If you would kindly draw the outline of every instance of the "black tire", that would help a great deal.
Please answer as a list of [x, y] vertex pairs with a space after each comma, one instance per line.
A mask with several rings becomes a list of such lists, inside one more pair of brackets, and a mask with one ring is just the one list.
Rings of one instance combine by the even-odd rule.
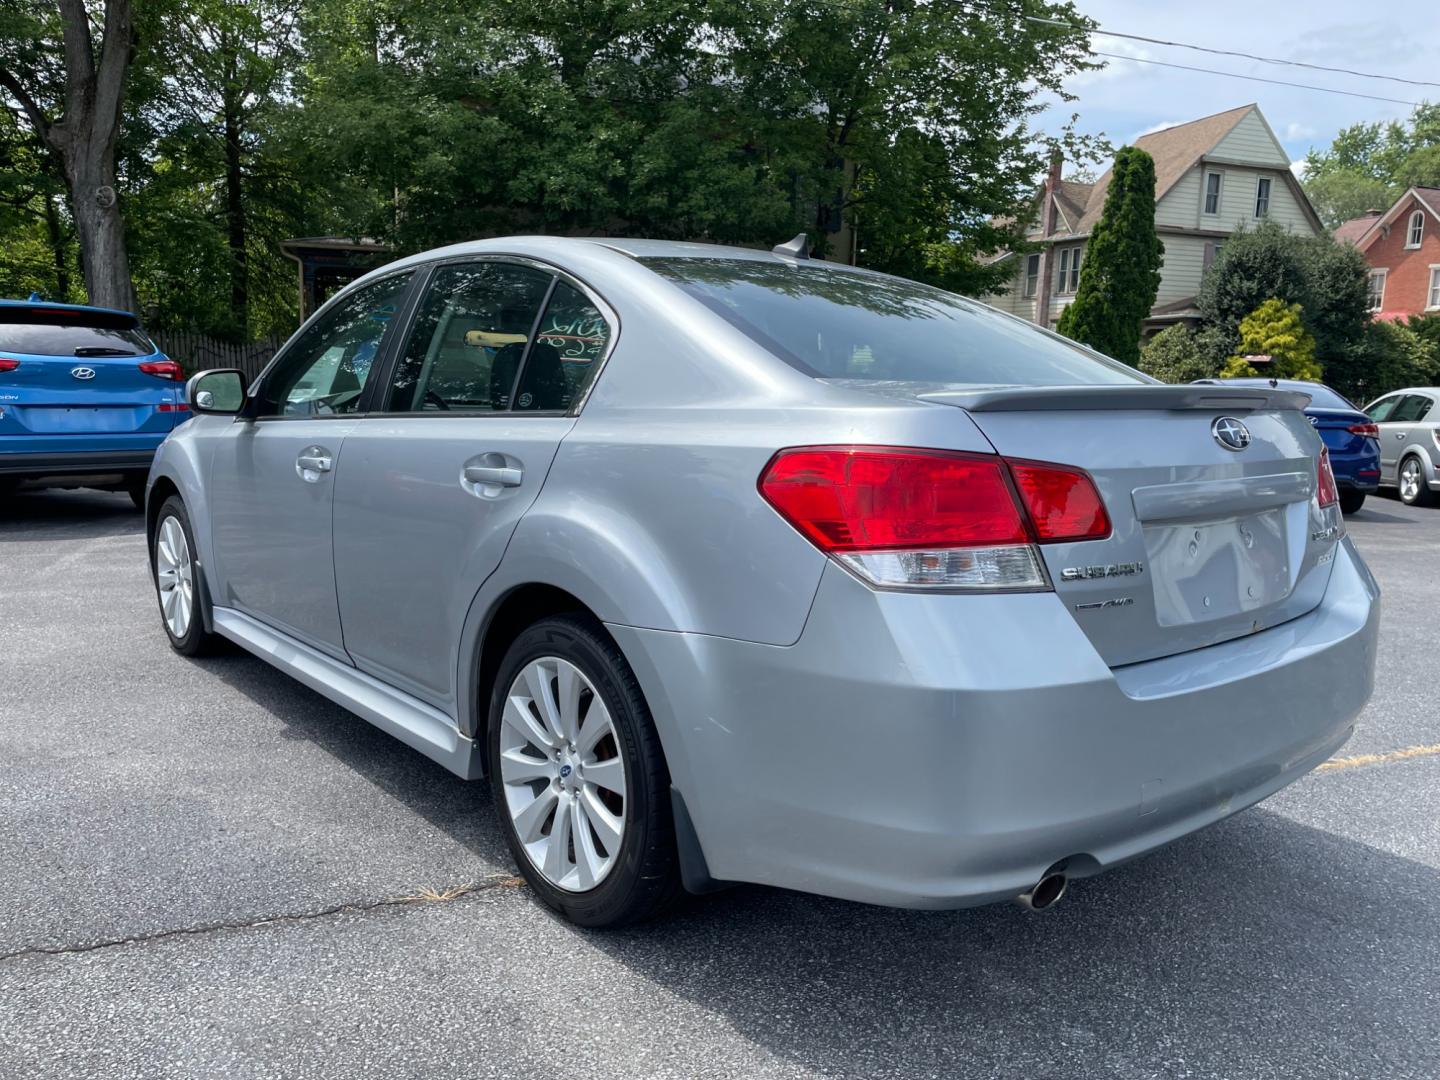
[[[209, 654], [217, 649], [221, 639], [216, 635], [205, 630], [201, 611], [202, 595], [205, 585], [198, 573], [198, 564], [194, 563], [194, 554], [197, 549], [185, 506], [179, 495], [171, 495], [162, 505], [156, 519], [155, 537], [152, 541], [150, 554], [152, 578], [161, 615], [161, 625], [173, 649], [180, 654], [191, 657]], [[194, 579], [194, 601], [188, 626], [184, 637], [177, 637], [171, 630], [165, 618], [158, 577], [155, 549], [165, 522], [172, 517], [177, 521], [182, 531], [197, 573]]]
[[[1397, 491], [1402, 502], [1407, 505], [1418, 506], [1428, 506], [1432, 502], [1431, 493], [1425, 479], [1424, 468], [1418, 457], [1414, 454], [1405, 456], [1397, 465]], [[1420, 481], [1416, 492], [1413, 498], [1407, 498], [1401, 476], [1407, 462], [1414, 460], [1420, 471]]]
[[[674, 902], [682, 893], [670, 795], [670, 778], [660, 741], [639, 684], [620, 650], [596, 621], [579, 613], [544, 618], [523, 631], [509, 647], [497, 673], [489, 709], [488, 741], [491, 785], [497, 814], [518, 868], [540, 899], [575, 924], [595, 928], [620, 927], [652, 917]], [[625, 827], [617, 862], [599, 884], [587, 892], [568, 891], [551, 883], [530, 861], [511, 821], [499, 768], [502, 710], [510, 688], [525, 665], [543, 657], [558, 657], [578, 667], [604, 702], [616, 730], [626, 772]]]
[[1339, 494], [1339, 505], [1343, 515], [1350, 515], [1360, 511], [1366, 499], [1366, 493], [1350, 490], [1342, 490]]

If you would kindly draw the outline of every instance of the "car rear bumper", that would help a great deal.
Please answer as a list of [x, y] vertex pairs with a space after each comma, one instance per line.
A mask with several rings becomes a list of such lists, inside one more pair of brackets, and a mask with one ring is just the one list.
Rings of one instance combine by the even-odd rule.
[[16, 452], [0, 444], [0, 476], [37, 480], [68, 478], [83, 476], [108, 476], [148, 472], [160, 440], [152, 438], [153, 445], [147, 447], [79, 452]]
[[802, 638], [790, 648], [618, 626], [611, 629], [635, 668], [659, 723], [676, 788], [683, 798], [710, 875], [895, 906], [944, 908], [1015, 897], [1061, 861], [1071, 876], [1087, 876], [1181, 837], [1261, 800], [1321, 763], [1346, 741], [1372, 690], [1379, 605], [1375, 582], [1346, 539], [1338, 546], [1324, 602], [1304, 616], [1241, 640], [1112, 670], [1104, 665], [1054, 593], [965, 597], [871, 592], [835, 566], [827, 569]]

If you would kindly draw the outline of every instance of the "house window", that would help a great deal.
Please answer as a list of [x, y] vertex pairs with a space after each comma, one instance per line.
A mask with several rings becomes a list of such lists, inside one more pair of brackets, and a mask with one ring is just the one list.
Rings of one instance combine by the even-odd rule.
[[1207, 172], [1205, 177], [1204, 214], [1217, 216], [1220, 211], [1220, 206], [1222, 179], [1222, 174], [1217, 172]]
[[1430, 270], [1429, 286], [1427, 298], [1427, 310], [1440, 309], [1440, 265], [1431, 265]]
[[1071, 294], [1077, 291], [1084, 248], [1076, 246], [1060, 249], [1056, 286], [1057, 295]]
[[1385, 268], [1370, 271], [1368, 281], [1368, 300], [1367, 309], [1372, 312], [1378, 312], [1382, 310], [1387, 272]]
[[1272, 182], [1270, 178], [1262, 177], [1257, 179], [1256, 198], [1254, 215], [1257, 219], [1266, 217], [1268, 213]]
[[1023, 295], [1027, 298], [1034, 297], [1037, 292], [1041, 258], [1040, 254], [1032, 254], [1026, 257], [1025, 270], [1024, 288]]
[[1206, 242], [1203, 254], [1202, 273], [1207, 273], [1214, 262], [1219, 255], [1223, 247], [1223, 243], [1216, 241]]
[[1408, 223], [1405, 248], [1409, 249], [1420, 248], [1423, 239], [1424, 223], [1424, 216], [1423, 211], [1417, 209], [1410, 216]]

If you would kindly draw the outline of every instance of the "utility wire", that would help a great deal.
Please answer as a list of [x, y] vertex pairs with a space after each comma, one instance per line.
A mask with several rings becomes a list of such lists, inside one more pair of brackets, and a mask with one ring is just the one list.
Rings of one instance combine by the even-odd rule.
[[[1238, 51], [1221, 49], [1127, 33], [1111, 31], [1096, 27], [1091, 33], [1101, 36], [1131, 40], [1170, 47], [1182, 48], [1216, 55], [1237, 57], [1264, 63], [1296, 67], [1319, 71], [1338, 73], [1365, 78], [1390, 81], [1420, 87], [1440, 87], [1440, 82], [1416, 80], [1395, 76], [1279, 58], [1266, 57]], [[1028, 21], [1078, 30], [1086, 29], [1075, 24], [1033, 16], [1023, 16]]]
[[1376, 101], [1399, 104], [1416, 107], [1419, 103], [1411, 101], [1367, 94], [1321, 86], [1260, 77], [1213, 69], [1096, 51], [1092, 51], [1091, 55], [1102, 57], [1187, 71], [1211, 74], [1249, 81], [1310, 90]]

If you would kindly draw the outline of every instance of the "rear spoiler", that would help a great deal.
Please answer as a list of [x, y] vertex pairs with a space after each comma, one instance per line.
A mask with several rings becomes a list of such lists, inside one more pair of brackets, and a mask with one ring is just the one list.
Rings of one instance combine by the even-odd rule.
[[1310, 395], [1296, 391], [1248, 387], [1211, 385], [1158, 385], [1104, 385], [1017, 387], [996, 387], [962, 391], [943, 391], [918, 395], [919, 400], [958, 407], [973, 412], [1073, 411], [1096, 410], [1149, 410], [1252, 411], [1303, 410], [1310, 402]]
[[0, 323], [40, 325], [77, 326], [116, 330], [133, 330], [139, 328], [140, 322], [136, 315], [122, 311], [79, 307], [56, 306], [0, 305]]

